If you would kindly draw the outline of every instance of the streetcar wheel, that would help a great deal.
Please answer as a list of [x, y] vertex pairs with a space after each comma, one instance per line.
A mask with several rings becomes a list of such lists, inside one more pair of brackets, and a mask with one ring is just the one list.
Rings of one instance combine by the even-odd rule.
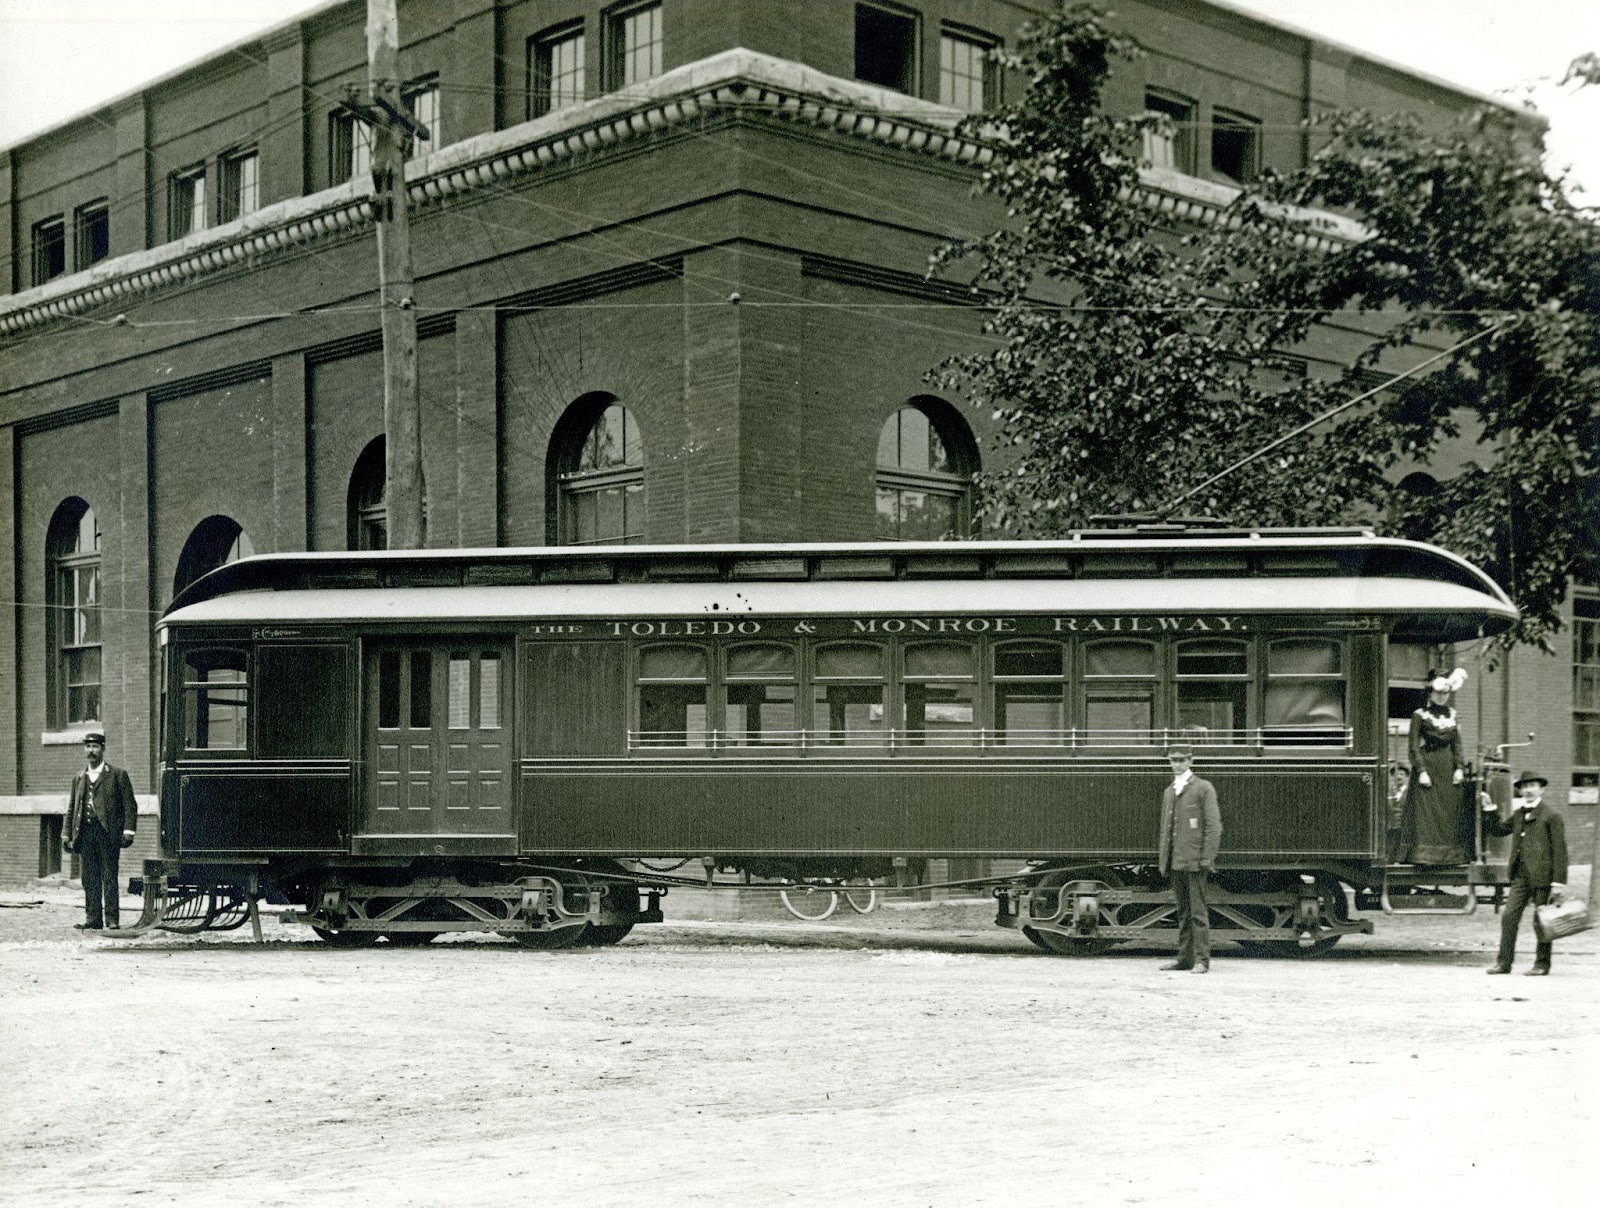
[[314, 933], [321, 939], [332, 946], [343, 948], [364, 948], [373, 946], [379, 938], [378, 932], [334, 930], [312, 927]]
[[420, 931], [383, 932], [388, 943], [394, 946], [405, 947], [418, 947], [425, 946], [433, 941], [440, 933]]
[[1042, 937], [1040, 932], [1034, 928], [1027, 926], [1022, 926], [1020, 929], [1022, 933], [1030, 942], [1043, 951], [1050, 952], [1051, 950]]
[[875, 888], [870, 883], [865, 886], [858, 886], [842, 889], [842, 896], [847, 905], [856, 913], [865, 915], [872, 912], [877, 907], [877, 897]]
[[539, 950], [560, 950], [573, 948], [581, 943], [588, 926], [584, 924], [538, 931], [521, 931], [511, 933], [511, 938], [521, 946]]
[[[1117, 941], [1106, 939], [1069, 936], [1053, 931], [1024, 927], [1025, 932], [1035, 932], [1029, 938], [1045, 951], [1057, 955], [1077, 957], [1087, 957], [1101, 954], [1113, 947]], [[1108, 868], [1088, 868], [1090, 869], [1052, 871], [1041, 878], [1038, 884], [1040, 888], [1054, 889], [1076, 880], [1097, 880], [1112, 888], [1121, 887], [1122, 880], [1115, 870]]]
[[786, 908], [794, 917], [806, 921], [821, 921], [831, 916], [838, 907], [838, 894], [830, 889], [804, 885], [786, 886], [780, 890], [780, 898]]

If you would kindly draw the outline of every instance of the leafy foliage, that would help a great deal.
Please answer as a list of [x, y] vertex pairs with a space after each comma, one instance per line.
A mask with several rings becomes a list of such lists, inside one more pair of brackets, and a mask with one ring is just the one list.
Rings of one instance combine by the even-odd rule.
[[[1556, 626], [1568, 579], [1600, 579], [1600, 229], [1540, 167], [1535, 126], [1506, 110], [1479, 108], [1442, 133], [1425, 130], [1413, 116], [1339, 112], [1316, 123], [1325, 145], [1301, 171], [1265, 175], [1205, 221], [1179, 221], [1140, 179], [1141, 141], [1167, 119], [1104, 114], [1101, 93], [1114, 65], [1141, 52], [1096, 9], [1078, 4], [1036, 21], [1005, 62], [1029, 81], [1022, 100], [967, 127], [996, 149], [978, 187], [1005, 203], [1006, 228], [937, 252], [933, 272], [965, 268], [986, 306], [994, 352], [949, 360], [933, 376], [994, 415], [1006, 458], [979, 482], [990, 527], [1026, 535], [1056, 535], [1106, 513], [1170, 514], [1179, 506], [1249, 526], [1360, 523], [1451, 548], [1496, 575], [1525, 613], [1513, 640], [1541, 643]], [[1397, 491], [1393, 480], [1420, 466], [1442, 481], [1434, 492]], [[1297, 372], [1307, 352], [1343, 365], [1339, 371]], [[1381, 392], [1371, 386], [1406, 368], [1416, 375]]]

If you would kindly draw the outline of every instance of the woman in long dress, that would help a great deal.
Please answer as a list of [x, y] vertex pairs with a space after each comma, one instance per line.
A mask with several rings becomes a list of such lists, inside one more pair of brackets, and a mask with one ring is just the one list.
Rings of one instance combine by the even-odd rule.
[[1466, 818], [1460, 731], [1456, 711], [1451, 703], [1455, 691], [1465, 682], [1466, 673], [1458, 668], [1448, 676], [1441, 674], [1431, 677], [1429, 701], [1412, 714], [1409, 735], [1411, 777], [1399, 862], [1426, 865], [1462, 864], [1468, 859], [1465, 838]]

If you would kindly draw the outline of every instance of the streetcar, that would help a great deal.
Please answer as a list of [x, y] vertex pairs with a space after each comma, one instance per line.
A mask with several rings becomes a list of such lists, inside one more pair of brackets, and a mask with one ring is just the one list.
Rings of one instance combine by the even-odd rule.
[[1451, 552], [1358, 529], [1229, 529], [1154, 525], [1080, 532], [1058, 541], [575, 547], [264, 555], [227, 564], [183, 590], [160, 620], [160, 856], [144, 865], [141, 929], [240, 926], [264, 894], [334, 944], [422, 943], [451, 931], [499, 932], [533, 948], [615, 943], [637, 924], [659, 921], [676, 878], [652, 871], [682, 864], [716, 877], [794, 886], [928, 885], [936, 870], [980, 870], [961, 885], [994, 896], [998, 919], [1050, 953], [1085, 954], [1173, 927], [1173, 903], [1154, 867], [1167, 744], [1185, 740], [1222, 801], [1225, 825], [1211, 908], [1215, 935], [1263, 952], [1323, 951], [1420, 886], [1494, 886], [1506, 871], [1473, 830], [1478, 792], [1507, 793], [1501, 768], [1480, 760], [1462, 794], [1466, 860], [1453, 868], [1410, 869], [1388, 860], [1389, 664], [1403, 645], [1438, 654], [1506, 631], [1517, 611], [1495, 582]]

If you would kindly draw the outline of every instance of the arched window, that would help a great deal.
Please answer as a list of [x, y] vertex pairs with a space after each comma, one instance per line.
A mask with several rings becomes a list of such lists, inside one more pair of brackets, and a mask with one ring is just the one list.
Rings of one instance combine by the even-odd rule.
[[51, 650], [50, 697], [52, 724], [64, 726], [101, 720], [102, 649], [101, 644], [100, 587], [101, 537], [95, 513], [82, 499], [73, 498], [61, 503], [52, 519], [47, 538], [48, 642]]
[[254, 553], [253, 545], [241, 526], [227, 516], [213, 515], [200, 522], [187, 539], [179, 558], [174, 578], [175, 595], [209, 571]]
[[968, 426], [952, 406], [932, 397], [915, 399], [891, 415], [880, 430], [876, 474], [876, 531], [879, 538], [891, 540], [935, 540], [965, 538], [971, 535], [971, 476], [977, 469], [977, 449]]
[[550, 503], [554, 504], [550, 537], [557, 544], [627, 543], [643, 540], [645, 532], [645, 462], [641, 430], [632, 412], [607, 394], [588, 395], [574, 403], [558, 425], [552, 443]]
[[351, 550], [381, 550], [387, 548], [386, 475], [386, 449], [384, 436], [372, 440], [358, 457], [349, 485], [347, 507], [347, 545]]

